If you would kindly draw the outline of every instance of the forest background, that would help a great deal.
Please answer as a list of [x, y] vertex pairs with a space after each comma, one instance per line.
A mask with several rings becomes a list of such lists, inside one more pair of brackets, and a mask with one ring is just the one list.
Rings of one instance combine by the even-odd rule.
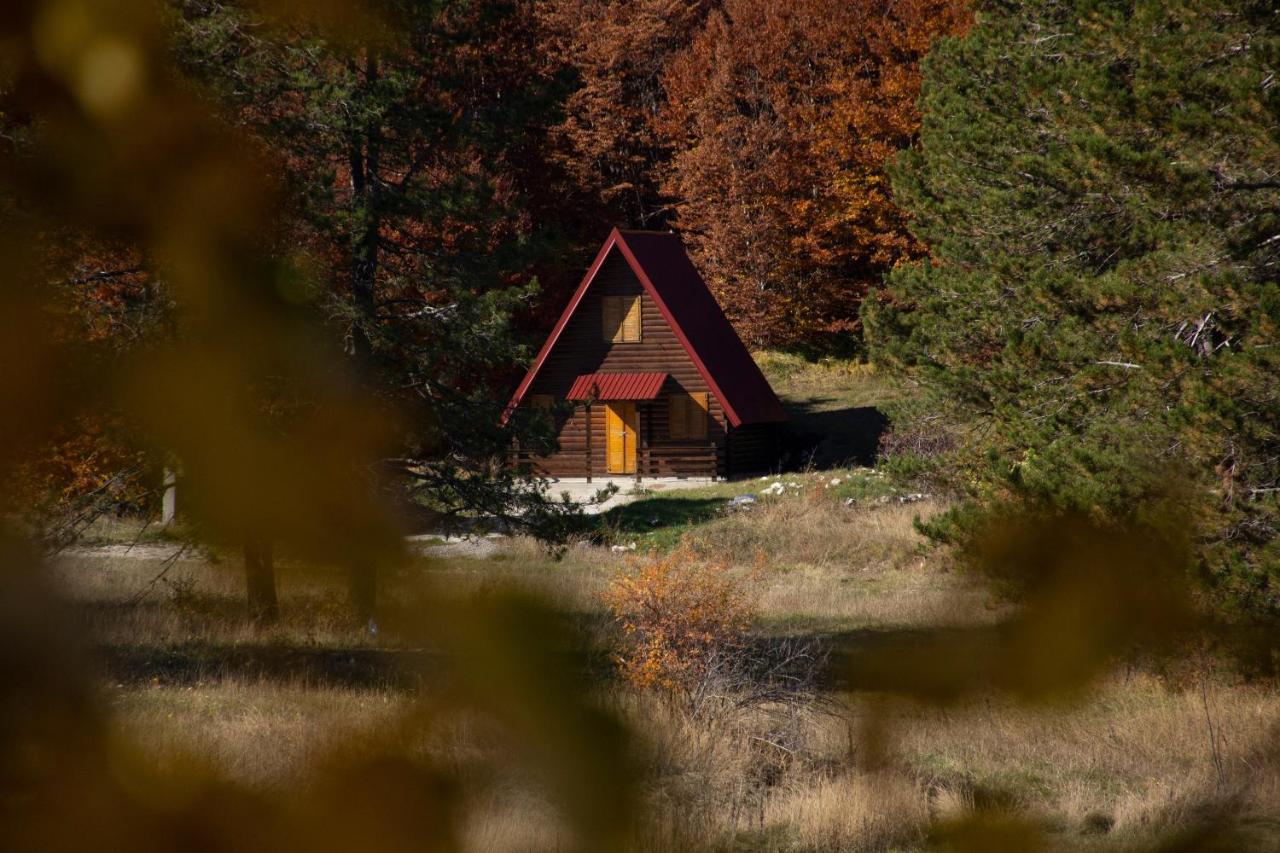
[[[351, 383], [293, 374], [280, 340], [244, 391], [269, 433], [295, 439], [325, 396], [344, 386], [372, 393], [388, 417], [364, 436], [369, 456], [446, 512], [488, 512], [563, 538], [567, 521], [498, 463], [511, 438], [497, 417], [511, 384], [610, 226], [677, 230], [747, 345], [874, 360], [915, 389], [898, 408], [883, 454], [895, 472], [963, 499], [929, 530], [936, 539], [965, 544], [1008, 509], [1093, 515], [1100, 522], [1186, 535], [1190, 565], [1222, 602], [1253, 612], [1276, 611], [1277, 372], [1276, 368], [1277, 20], [1266, 4], [1216, 2], [991, 4], [913, 0], [894, 3], [526, 0], [379, 4], [374, 16], [180, 0], [148, 24], [160, 64], [154, 70], [253, 164], [267, 213], [247, 259], [271, 284], [270, 307], [320, 322]], [[51, 80], [79, 100], [75, 120], [128, 122], [136, 57], [109, 50], [74, 68], [93, 16], [71, 2], [35, 18], [32, 69], [17, 66], [4, 115], [10, 175], [6, 212], [34, 230], [50, 337], [93, 364], [120, 364], [199, 338], [199, 323], [179, 292], [171, 247], [120, 216], [63, 217], [66, 201], [37, 187], [78, 154], [56, 138], [46, 98]], [[182, 460], [195, 495], [244, 495], [255, 477], [235, 477], [98, 393], [87, 383], [65, 389], [63, 415], [21, 460], [14, 502], [67, 514], [88, 496], [119, 508], [154, 503], [162, 446]], [[209, 530], [251, 544], [290, 520], [240, 511]], [[159, 133], [120, 153], [145, 186], [148, 156], [183, 156], [184, 141]], [[181, 204], [223, 205], [218, 192], [192, 178]], [[329, 473], [382, 487], [388, 474], [349, 466]]]

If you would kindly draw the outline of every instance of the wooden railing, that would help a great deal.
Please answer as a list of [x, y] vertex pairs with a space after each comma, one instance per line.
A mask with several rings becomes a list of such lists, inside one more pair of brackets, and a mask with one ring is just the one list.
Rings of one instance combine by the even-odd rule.
[[643, 476], [712, 476], [716, 474], [717, 451], [715, 445], [664, 445], [660, 444], [641, 449], [641, 456], [636, 465]]
[[[639, 477], [696, 477], [713, 476], [717, 474], [717, 449], [713, 444], [699, 445], [660, 445], [637, 448], [636, 472]], [[545, 461], [525, 451], [512, 449], [509, 459], [511, 465], [530, 464], [536, 469]], [[561, 472], [560, 476], [584, 476], [586, 472], [586, 458], [578, 457], [581, 461], [581, 473], [567, 471]], [[568, 456], [561, 460], [563, 466], [571, 469], [576, 467]], [[600, 477], [608, 476], [599, 466], [593, 476]]]

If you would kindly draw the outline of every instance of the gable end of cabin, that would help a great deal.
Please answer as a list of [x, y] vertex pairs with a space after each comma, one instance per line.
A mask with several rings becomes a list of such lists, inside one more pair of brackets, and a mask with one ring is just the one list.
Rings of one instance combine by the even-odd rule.
[[650, 292], [617, 246], [612, 246], [577, 295], [549, 348], [542, 353], [514, 406], [553, 419], [559, 449], [541, 457], [513, 448], [512, 462], [533, 474], [555, 478], [727, 477], [770, 468], [777, 457], [777, 424], [742, 424], [735, 428], [721, 400]]

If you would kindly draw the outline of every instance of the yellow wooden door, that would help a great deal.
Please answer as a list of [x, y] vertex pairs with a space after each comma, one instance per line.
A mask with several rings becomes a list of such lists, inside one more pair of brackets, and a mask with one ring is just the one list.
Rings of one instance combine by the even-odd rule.
[[633, 474], [636, 470], [636, 451], [638, 432], [638, 417], [635, 404], [630, 402], [612, 402], [606, 404], [607, 468], [608, 473]]

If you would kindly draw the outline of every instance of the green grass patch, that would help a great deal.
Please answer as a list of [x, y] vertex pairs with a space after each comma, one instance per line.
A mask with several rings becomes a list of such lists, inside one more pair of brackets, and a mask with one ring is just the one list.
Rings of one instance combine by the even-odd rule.
[[812, 401], [825, 408], [881, 406], [906, 393], [901, 384], [871, 364], [853, 359], [841, 359], [829, 357], [811, 360], [797, 354], [766, 350], [755, 353], [754, 357], [777, 394], [786, 402]]
[[697, 488], [669, 490], [645, 490], [637, 499], [613, 508], [598, 516], [598, 532], [606, 542], [626, 545], [635, 540], [638, 548], [664, 550], [674, 547], [686, 533], [723, 516], [733, 497], [753, 492], [754, 483], [724, 482]]
[[669, 496], [645, 498], [611, 509], [601, 517], [602, 529], [611, 541], [622, 544], [642, 536], [645, 548], [667, 549], [676, 545], [684, 534], [698, 526], [721, 516], [729, 502], [728, 498], [713, 496], [690, 496], [673, 494]]
[[833, 470], [785, 474], [709, 485], [705, 487], [664, 491], [647, 491], [629, 503], [614, 507], [598, 517], [597, 533], [606, 543], [628, 545], [634, 541], [639, 549], [665, 550], [676, 546], [684, 535], [733, 513], [732, 501], [736, 496], [751, 495], [756, 499], [756, 504], [736, 511], [749, 513], [773, 502], [811, 499], [816, 492], [822, 500], [837, 503], [859, 503], [890, 499], [899, 493], [889, 479], [870, 468], [842, 468]]

